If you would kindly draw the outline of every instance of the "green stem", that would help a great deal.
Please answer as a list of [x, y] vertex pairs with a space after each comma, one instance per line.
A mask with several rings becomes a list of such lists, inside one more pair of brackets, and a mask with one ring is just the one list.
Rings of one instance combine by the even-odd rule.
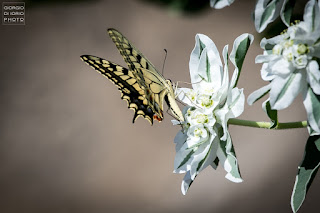
[[[270, 122], [259, 122], [247, 120], [235, 119], [229, 119], [228, 124], [233, 125], [246, 126], [250, 127], [261, 128], [270, 129], [270, 128], [273, 124]], [[299, 128], [303, 128], [307, 127], [307, 121], [299, 121], [297, 122], [279, 123], [278, 124], [274, 129], [286, 129]]]

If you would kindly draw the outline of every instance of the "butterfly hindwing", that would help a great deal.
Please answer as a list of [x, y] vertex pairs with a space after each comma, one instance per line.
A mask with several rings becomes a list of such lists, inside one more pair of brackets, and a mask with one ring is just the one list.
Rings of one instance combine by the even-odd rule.
[[153, 125], [153, 117], [154, 113], [149, 105], [144, 91], [138, 83], [136, 79], [131, 71], [121, 66], [111, 62], [95, 56], [88, 55], [84, 55], [80, 57], [84, 62], [106, 77], [116, 85], [117, 85], [121, 93], [121, 98], [127, 101], [129, 107], [135, 111], [133, 122], [140, 116], [142, 116], [148, 120]]

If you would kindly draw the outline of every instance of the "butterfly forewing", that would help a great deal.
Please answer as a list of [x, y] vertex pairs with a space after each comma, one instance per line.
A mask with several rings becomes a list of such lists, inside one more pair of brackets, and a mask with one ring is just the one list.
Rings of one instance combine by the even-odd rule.
[[145, 95], [144, 89], [141, 88], [136, 79], [131, 71], [121, 66], [111, 62], [95, 56], [88, 55], [84, 55], [80, 57], [83, 61], [117, 85], [121, 93], [121, 98], [127, 101], [129, 107], [135, 111], [133, 122], [140, 116], [142, 116], [148, 120], [153, 125], [153, 119], [154, 115], [153, 111], [149, 105]]
[[135, 47], [133, 45], [129, 40], [118, 31], [114, 29], [110, 28], [108, 31], [109, 35], [114, 43], [115, 43], [120, 53], [123, 57], [129, 68], [129, 69], [138, 71], [136, 69], [141, 67], [142, 68], [150, 70], [158, 73], [159, 74], [153, 64]]

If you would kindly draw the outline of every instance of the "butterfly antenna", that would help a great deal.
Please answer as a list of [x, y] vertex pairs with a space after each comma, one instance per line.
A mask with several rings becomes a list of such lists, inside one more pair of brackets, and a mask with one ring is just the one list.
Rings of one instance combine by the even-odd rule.
[[167, 51], [168, 50], [164, 49], [165, 53], [165, 56], [162, 69], [162, 76], [164, 72], [164, 68], [167, 56]]

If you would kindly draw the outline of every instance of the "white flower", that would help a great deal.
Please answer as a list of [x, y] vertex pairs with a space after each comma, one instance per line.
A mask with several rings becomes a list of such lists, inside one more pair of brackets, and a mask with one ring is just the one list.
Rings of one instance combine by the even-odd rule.
[[[304, 103], [308, 116], [308, 122], [312, 129], [320, 134], [320, 116], [318, 116], [320, 109], [316, 107], [320, 99], [320, 75], [319, 66], [316, 58], [320, 59], [320, 1], [318, 4], [315, 0], [311, 0], [306, 5], [304, 15], [304, 20], [291, 26], [282, 34], [269, 39], [262, 39], [261, 46], [264, 50], [264, 54], [257, 56], [256, 63], [263, 63], [261, 73], [262, 79], [271, 83], [253, 93], [248, 97], [248, 103], [251, 104], [260, 98], [269, 91], [270, 97], [269, 101], [272, 109], [279, 110], [283, 109], [289, 106], [301, 91], [304, 98]], [[310, 92], [314, 93], [312, 96]]]
[[209, 127], [214, 125], [216, 121], [212, 113], [206, 114], [204, 109], [198, 108], [189, 108], [187, 113], [185, 117], [186, 117], [186, 121], [190, 126], [195, 125], [201, 124], [207, 127]]
[[[230, 58], [236, 69], [229, 83], [228, 62], [228, 46], [226, 45], [223, 50], [224, 67], [222, 64], [218, 50], [212, 40], [208, 37], [201, 34], [196, 34], [196, 46], [191, 53], [189, 66], [190, 70], [192, 89], [188, 88], [177, 88], [178, 98], [187, 105], [183, 111], [185, 120], [182, 124], [183, 129], [179, 132], [175, 138], [176, 148], [176, 155], [174, 165], [174, 172], [179, 173], [186, 173], [181, 188], [183, 194], [185, 194], [199, 172], [210, 165], [216, 169], [219, 160], [227, 172], [226, 178], [234, 182], [242, 182], [230, 135], [227, 128], [227, 123], [230, 118], [238, 117], [244, 111], [244, 97], [243, 90], [235, 87], [246, 52], [253, 39], [253, 35], [245, 34], [241, 35], [235, 40], [233, 49]], [[241, 67], [235, 62], [241, 62]], [[178, 124], [174, 120], [173, 124]], [[238, 51], [246, 51], [240, 53]]]

